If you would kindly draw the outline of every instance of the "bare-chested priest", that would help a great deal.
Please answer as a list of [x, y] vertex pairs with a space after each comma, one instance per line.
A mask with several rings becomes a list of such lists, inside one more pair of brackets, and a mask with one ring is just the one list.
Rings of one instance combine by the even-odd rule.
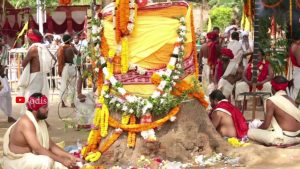
[[61, 78], [60, 96], [61, 98], [62, 107], [66, 107], [65, 103], [68, 99], [70, 102], [72, 107], [75, 107], [74, 103], [75, 99], [76, 83], [76, 72], [77, 74], [76, 66], [74, 62], [74, 59], [75, 55], [79, 56], [80, 52], [71, 44], [72, 38], [70, 35], [66, 34], [63, 36], [63, 40], [64, 44], [59, 47], [58, 52], [58, 73]]
[[[39, 31], [35, 29], [30, 29], [27, 34], [27, 38], [30, 45], [32, 45], [28, 49], [27, 55], [22, 62], [22, 66], [24, 69], [20, 78], [18, 84], [21, 90], [21, 95], [25, 96], [27, 100], [31, 94], [36, 93], [44, 93], [48, 98], [49, 92], [49, 87], [47, 79], [47, 73], [49, 73], [56, 60], [46, 47], [43, 43], [42, 45], [43, 37]], [[25, 103], [21, 110], [21, 114], [24, 114], [26, 110]]]
[[226, 137], [236, 137], [241, 139], [245, 136], [246, 136], [248, 130], [248, 126], [245, 119], [242, 114], [238, 108], [234, 106], [228, 101], [220, 90], [214, 90], [209, 96], [211, 104], [212, 110], [210, 114], [209, 115], [212, 122], [217, 131], [219, 132], [221, 136]]
[[3, 141], [3, 169], [62, 169], [73, 168], [76, 166], [76, 162], [80, 162], [81, 160], [66, 152], [55, 144], [51, 139], [48, 132], [47, 126], [44, 120], [48, 117], [48, 100], [46, 96], [39, 93], [33, 93], [29, 98], [27, 104], [26, 102], [27, 109], [26, 113], [16, 122], [10, 127], [8, 129], [4, 136]]
[[254, 128], [248, 130], [248, 137], [251, 139], [266, 145], [287, 145], [291, 144], [300, 143], [300, 110], [296, 107], [293, 99], [287, 95], [286, 90], [288, 86], [288, 80], [282, 76], [276, 76], [271, 82], [273, 96], [268, 98], [266, 102], [266, 112], [264, 122], [260, 125], [258, 129]]

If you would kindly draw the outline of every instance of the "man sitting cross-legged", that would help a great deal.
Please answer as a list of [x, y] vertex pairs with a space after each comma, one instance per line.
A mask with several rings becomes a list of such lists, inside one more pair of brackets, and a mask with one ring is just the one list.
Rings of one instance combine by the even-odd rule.
[[[271, 65], [270, 64], [264, 57], [264, 51], [261, 49], [259, 49], [258, 58], [257, 56], [258, 61], [257, 68], [257, 81], [256, 85], [257, 91], [271, 93], [271, 86], [270, 81], [274, 76], [273, 70]], [[241, 102], [243, 98], [240, 94], [246, 92], [252, 91], [253, 85], [254, 84], [252, 80], [253, 68], [253, 64], [249, 62], [246, 68], [243, 73], [243, 81], [239, 82], [236, 83], [235, 93], [236, 97], [235, 97], [238, 107], [242, 107]]]
[[228, 101], [220, 90], [214, 90], [209, 96], [211, 104], [212, 110], [209, 116], [214, 126], [219, 133], [224, 137], [233, 137], [242, 138], [246, 135], [248, 130], [248, 126], [245, 119], [239, 109], [234, 106]]
[[288, 81], [282, 76], [277, 76], [271, 81], [272, 87], [272, 92], [275, 96], [269, 97], [266, 101], [266, 113], [264, 121], [259, 127], [258, 129], [253, 128], [248, 130], [248, 137], [251, 139], [266, 145], [284, 145], [291, 144], [300, 143], [300, 110], [296, 107], [293, 99], [287, 96], [286, 89], [288, 85]]
[[39, 93], [33, 93], [29, 98], [27, 104], [27, 110], [25, 114], [15, 123], [9, 128], [4, 136], [3, 143], [3, 152], [4, 156], [3, 163], [3, 169], [66, 169], [66, 167], [71, 168], [77, 164], [75, 163], [81, 160], [69, 154], [57, 146], [49, 137], [47, 126], [44, 120], [48, 115], [48, 100], [46, 96]]

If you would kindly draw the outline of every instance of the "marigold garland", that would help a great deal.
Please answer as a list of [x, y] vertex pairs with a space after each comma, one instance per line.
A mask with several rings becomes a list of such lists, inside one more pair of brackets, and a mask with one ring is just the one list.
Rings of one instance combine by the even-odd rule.
[[[180, 96], [181, 95], [186, 91], [193, 89], [194, 87], [193, 85], [189, 83], [184, 80], [181, 81], [176, 83], [175, 88], [174, 86], [174, 90], [172, 90], [172, 94], [176, 96]], [[193, 97], [197, 99], [201, 105], [202, 105], [206, 108], [207, 108], [209, 104], [208, 103], [205, 99], [205, 94], [202, 90], [198, 90], [189, 94], [190, 97]]]
[[102, 30], [101, 39], [101, 43], [100, 47], [101, 45], [101, 50], [102, 56], [107, 57], [109, 56], [109, 48], [105, 35], [104, 37], [104, 33]]
[[103, 146], [102, 147], [101, 145], [99, 150], [102, 154], [107, 151], [112, 144], [119, 138], [122, 133], [123, 132], [114, 132], [110, 138], [105, 142]]
[[129, 114], [125, 114], [125, 112], [122, 116], [121, 120], [121, 124], [127, 125], [128, 124], [130, 119], [130, 115]]
[[127, 26], [129, 22], [130, 9], [129, 4], [129, 0], [121, 0], [119, 6], [118, 10], [119, 12], [119, 27], [116, 28], [119, 29], [121, 33], [121, 36], [125, 36], [129, 35], [129, 31], [127, 27]]
[[156, 73], [155, 73], [151, 76], [151, 80], [152, 84], [157, 85], [159, 85], [162, 79], [161, 79], [160, 75], [159, 75]]
[[192, 43], [193, 47], [192, 45], [193, 57], [194, 60], [195, 74], [197, 78], [199, 75], [199, 71], [198, 58], [197, 54], [196, 41], [195, 31], [193, 30], [195, 30], [194, 26], [193, 11], [193, 7], [190, 3], [191, 7], [190, 5], [191, 10], [190, 14], [191, 22], [190, 20], [191, 24], [191, 28], [192, 32], [191, 30], [192, 38]]
[[129, 55], [128, 46], [128, 39], [127, 37], [123, 37], [121, 41], [122, 48], [121, 55], [121, 73], [123, 74], [127, 73], [128, 69], [128, 59]]
[[121, 32], [119, 28], [120, 26], [120, 10], [117, 8], [119, 8], [119, 4], [116, 2], [115, 8], [114, 12], [115, 10], [115, 18], [114, 16], [115, 20], [115, 28], [114, 26], [115, 32], [115, 39], [118, 45], [119, 41], [120, 43], [121, 37]]
[[[136, 133], [132, 132], [128, 132], [127, 147], [131, 148], [135, 147], [136, 137]], [[131, 115], [130, 118], [130, 123], [131, 125], [136, 123], [136, 119], [135, 115]]]
[[163, 118], [151, 123], [141, 124], [136, 124], [124, 125], [119, 123], [118, 121], [111, 117], [109, 117], [109, 124], [110, 126], [115, 128], [119, 128], [125, 131], [134, 132], [138, 132], [145, 131], [147, 130], [156, 128], [161, 126], [166, 122], [173, 116], [174, 116], [178, 113], [180, 109], [179, 106], [176, 106]]

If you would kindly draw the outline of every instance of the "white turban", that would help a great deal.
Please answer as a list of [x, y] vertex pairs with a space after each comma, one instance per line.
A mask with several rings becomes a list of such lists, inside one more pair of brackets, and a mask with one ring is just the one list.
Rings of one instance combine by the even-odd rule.
[[247, 36], [249, 36], [249, 32], [247, 31], [242, 31], [241, 34], [242, 37]]

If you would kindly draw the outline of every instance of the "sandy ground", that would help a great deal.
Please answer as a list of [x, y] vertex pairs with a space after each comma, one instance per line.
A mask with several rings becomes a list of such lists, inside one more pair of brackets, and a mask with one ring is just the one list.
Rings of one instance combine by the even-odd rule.
[[[241, 161], [243, 165], [237, 168], [265, 169], [300, 169], [300, 146], [296, 146], [284, 149], [280, 148], [269, 147], [265, 147], [261, 145], [251, 144], [250, 146], [243, 148], [236, 148], [232, 150], [229, 154], [241, 157]], [[50, 103], [49, 116], [47, 121], [50, 125], [50, 135], [55, 142], [65, 141], [66, 146], [71, 145], [75, 145], [78, 139], [83, 142], [87, 140], [88, 130], [84, 130], [76, 131], [75, 129], [66, 127], [63, 121], [59, 119], [58, 112], [58, 95], [54, 95], [50, 97]], [[6, 130], [11, 124], [7, 122], [7, 118], [4, 114], [0, 114], [0, 141], [1, 145], [0, 150], [0, 159], [2, 156], [2, 148], [3, 136]], [[75, 116], [73, 108], [67, 108], [61, 109], [60, 107], [59, 112], [63, 117], [68, 116], [72, 118]], [[13, 95], [13, 115], [16, 119], [19, 115], [20, 105], [14, 102], [15, 100]], [[248, 111], [244, 112], [247, 119], [251, 119], [251, 104], [249, 104]], [[262, 108], [259, 106], [257, 116], [258, 118], [263, 119]], [[234, 168], [226, 166], [219, 165], [217, 166], [207, 167], [209, 168]]]

